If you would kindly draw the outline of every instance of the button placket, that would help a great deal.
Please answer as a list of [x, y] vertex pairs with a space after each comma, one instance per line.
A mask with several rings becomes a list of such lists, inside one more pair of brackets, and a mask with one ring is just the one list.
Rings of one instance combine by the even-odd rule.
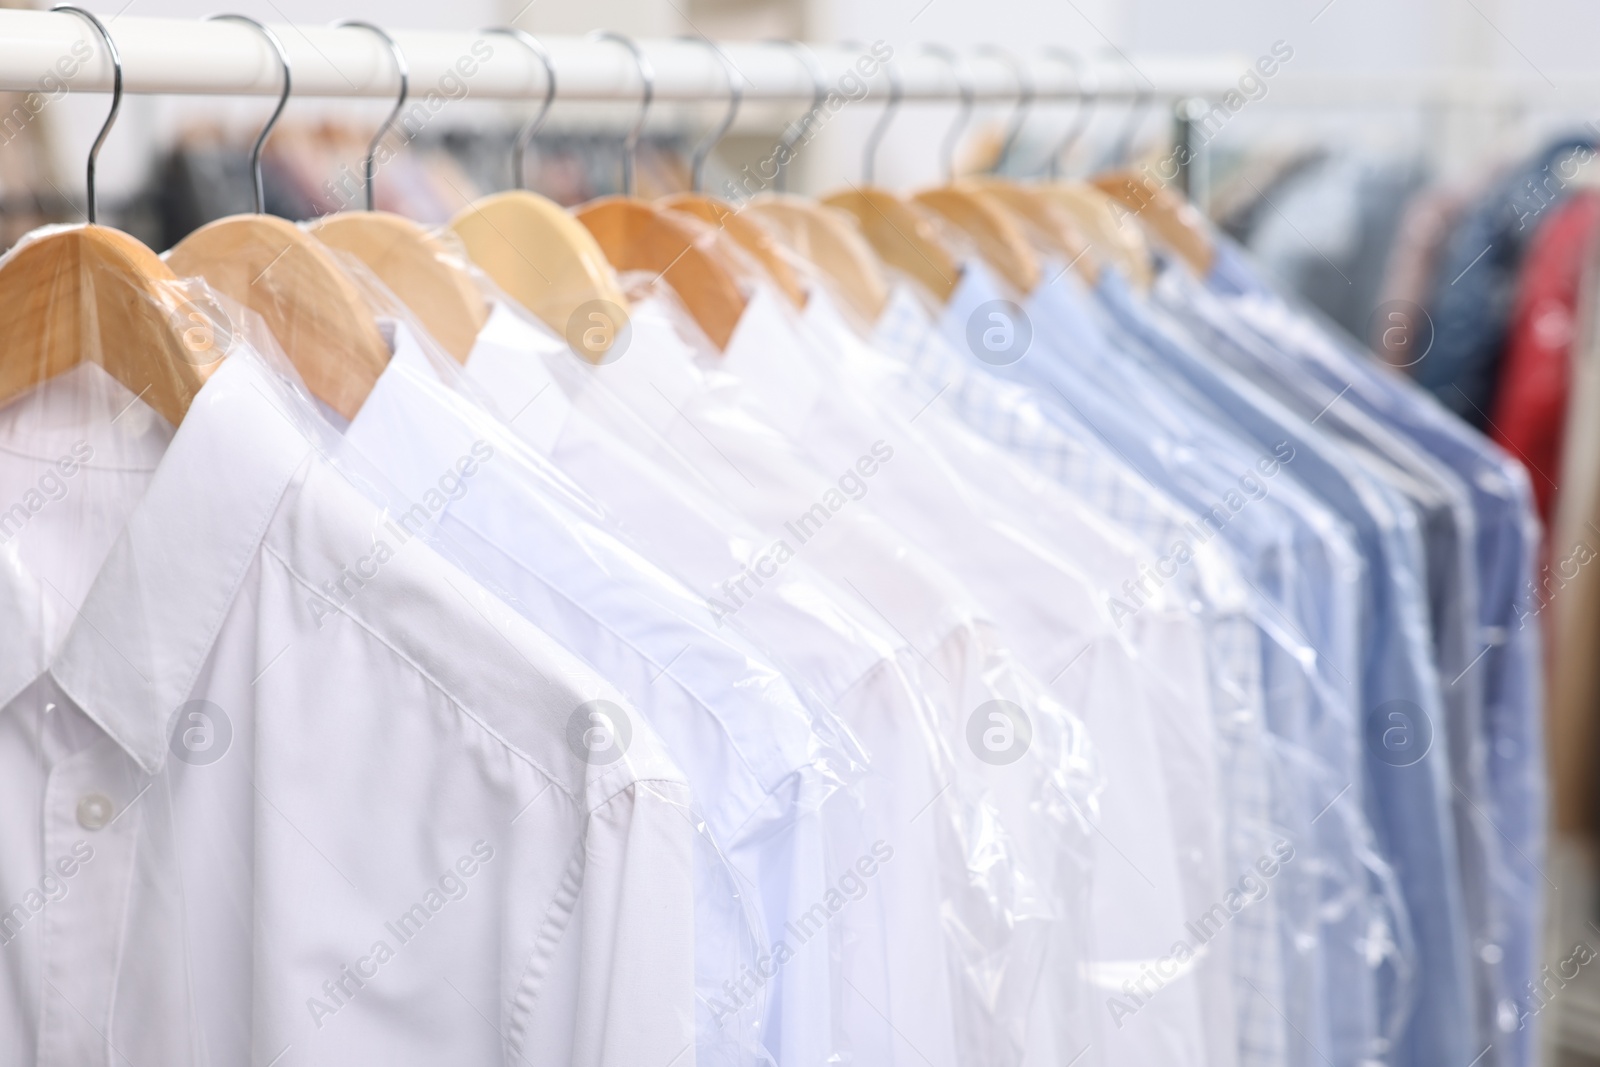
[[125, 914], [139, 825], [140, 790], [150, 783], [115, 742], [106, 738], [59, 762], [49, 775], [45, 792], [41, 889], [48, 901], [39, 916], [41, 1000], [38, 1046], [38, 1067], [66, 1067], [104, 1061]]

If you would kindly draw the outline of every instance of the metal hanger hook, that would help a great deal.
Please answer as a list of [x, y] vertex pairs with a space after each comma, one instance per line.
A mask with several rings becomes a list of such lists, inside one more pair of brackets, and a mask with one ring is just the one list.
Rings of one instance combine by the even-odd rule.
[[96, 167], [99, 152], [118, 116], [123, 93], [123, 70], [119, 52], [108, 30], [98, 17], [87, 10], [68, 4], [57, 4], [50, 10], [77, 14], [88, 20], [103, 40], [113, 65], [113, 88], [111, 109], [90, 150], [86, 169], [88, 210], [87, 214], [89, 225], [95, 225], [97, 220]]
[[1080, 139], [1088, 129], [1099, 100], [1100, 94], [1098, 81], [1079, 53], [1065, 47], [1053, 46], [1043, 50], [1043, 54], [1066, 64], [1072, 71], [1079, 89], [1079, 104], [1072, 123], [1060, 142], [1052, 150], [1047, 161], [1049, 179], [1053, 181], [1059, 179], [1062, 158]]
[[[1145, 117], [1144, 110], [1155, 98], [1155, 92], [1146, 84], [1138, 84], [1129, 109], [1128, 116], [1120, 132], [1109, 153], [1108, 160], [1110, 167], [1125, 167], [1129, 162], [1133, 147], [1134, 138]], [[1145, 77], [1134, 68], [1142, 81]]]
[[[877, 150], [898, 109], [903, 97], [903, 79], [891, 58], [883, 61], [882, 67], [889, 82], [889, 95], [884, 110], [870, 132], [863, 147], [862, 178], [864, 184], [872, 184], [875, 174], [875, 159]], [[860, 41], [845, 41], [842, 46], [853, 49], [864, 47]]]
[[375, 34], [389, 47], [399, 79], [399, 93], [393, 109], [370, 143], [364, 162], [364, 170], [366, 210], [371, 211], [375, 209], [375, 157], [378, 149], [394, 125], [408, 99], [409, 91], [409, 68], [402, 51], [391, 35], [377, 25], [359, 20], [341, 20], [333, 24], [338, 28], [362, 28]]
[[711, 152], [726, 134], [736, 119], [742, 103], [743, 88], [738, 79], [742, 77], [731, 60], [716, 43], [705, 37], [685, 34], [680, 40], [695, 43], [703, 42], [716, 56], [723, 67], [729, 96], [728, 107], [721, 122], [694, 148], [691, 158], [691, 190], [697, 194], [702, 191], [705, 165]]
[[615, 31], [603, 30], [590, 33], [590, 40], [615, 42], [626, 48], [635, 61], [642, 83], [641, 106], [635, 122], [624, 138], [623, 147], [623, 183], [624, 193], [629, 196], [634, 195], [637, 146], [654, 98], [655, 72], [640, 46], [629, 36]]
[[1011, 52], [996, 45], [985, 45], [977, 49], [977, 54], [990, 55], [1004, 63], [1011, 71], [1017, 83], [1017, 96], [1001, 147], [992, 171], [997, 174], [1002, 170], [1020, 134], [1036, 95], [1035, 82], [1026, 65]]
[[251, 154], [251, 163], [254, 182], [255, 214], [265, 214], [264, 188], [261, 161], [264, 144], [282, 115], [291, 94], [291, 65], [286, 49], [277, 35], [262, 23], [249, 16], [223, 13], [207, 16], [206, 21], [234, 21], [251, 26], [263, 36], [277, 55], [282, 71], [282, 88], [277, 105], [255, 140]]
[[514, 187], [520, 190], [526, 189], [525, 154], [535, 135], [542, 127], [554, 102], [557, 91], [557, 80], [552, 60], [547, 50], [532, 34], [515, 27], [497, 27], [483, 30], [483, 33], [510, 36], [529, 50], [542, 64], [546, 74], [546, 90], [540, 110], [519, 132], [513, 144]]
[[925, 44], [922, 49], [924, 53], [936, 56], [948, 64], [956, 81], [961, 102], [955, 118], [946, 134], [940, 150], [946, 183], [954, 180], [954, 166], [955, 150], [962, 132], [969, 122], [975, 105], [975, 92], [969, 68], [954, 50], [940, 44]]
[[774, 153], [776, 172], [774, 176], [776, 187], [780, 193], [787, 192], [786, 172], [788, 164], [792, 159], [794, 147], [815, 119], [818, 111], [826, 99], [828, 91], [824, 71], [812, 51], [802, 43], [786, 39], [773, 39], [766, 43], [786, 48], [799, 60], [812, 81], [813, 89], [811, 106], [804, 117], [792, 123], [788, 126]]

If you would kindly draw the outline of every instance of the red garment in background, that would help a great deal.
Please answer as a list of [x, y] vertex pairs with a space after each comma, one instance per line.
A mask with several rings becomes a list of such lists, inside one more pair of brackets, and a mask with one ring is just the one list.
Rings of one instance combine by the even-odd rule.
[[1559, 482], [1571, 369], [1571, 356], [1589, 247], [1600, 224], [1600, 190], [1581, 190], [1563, 201], [1538, 228], [1521, 269], [1509, 338], [1491, 413], [1493, 439], [1528, 466], [1541, 522], [1550, 530]]

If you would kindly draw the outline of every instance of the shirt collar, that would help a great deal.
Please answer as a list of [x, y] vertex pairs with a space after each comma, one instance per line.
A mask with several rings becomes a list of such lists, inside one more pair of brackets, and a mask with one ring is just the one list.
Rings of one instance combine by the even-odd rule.
[[522, 318], [503, 302], [496, 302], [463, 367], [467, 376], [494, 405], [494, 410], [545, 456], [552, 454], [573, 407], [544, 362], [544, 356], [565, 347], [562, 341]]
[[197, 396], [92, 586], [50, 670], [65, 693], [151, 775], [160, 772], [167, 752], [170, 722], [193, 686], [286, 487], [311, 451], [278, 381], [253, 354], [236, 353], [224, 361]]

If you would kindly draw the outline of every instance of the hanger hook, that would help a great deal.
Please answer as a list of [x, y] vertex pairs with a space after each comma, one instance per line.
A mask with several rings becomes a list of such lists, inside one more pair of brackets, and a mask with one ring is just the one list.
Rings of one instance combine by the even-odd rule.
[[787, 192], [786, 170], [795, 146], [814, 120], [818, 110], [826, 100], [828, 90], [824, 71], [812, 51], [802, 43], [788, 39], [770, 39], [766, 43], [783, 47], [790, 51], [801, 64], [811, 79], [813, 88], [811, 105], [805, 116], [788, 125], [778, 145], [782, 152], [775, 151], [776, 167], [775, 182], [779, 193]]
[[[863, 147], [862, 178], [864, 184], [872, 184], [875, 174], [875, 158], [877, 150], [903, 98], [903, 79], [891, 58], [884, 61], [882, 67], [889, 82], [889, 96], [884, 110], [870, 132]], [[862, 43], [858, 41], [847, 41], [842, 43], [845, 48], [862, 48]]]
[[1004, 63], [1011, 71], [1017, 83], [1017, 96], [1001, 147], [991, 173], [999, 173], [1003, 168], [1020, 134], [1036, 95], [1035, 83], [1026, 65], [1011, 52], [996, 45], [985, 45], [977, 49], [977, 54], [990, 55]]
[[110, 111], [90, 150], [86, 169], [87, 183], [88, 219], [90, 226], [97, 223], [96, 167], [98, 154], [118, 116], [123, 93], [123, 70], [119, 52], [108, 30], [98, 17], [87, 10], [68, 4], [57, 4], [50, 10], [77, 14], [88, 20], [103, 39], [113, 66], [113, 97]]
[[1121, 130], [1108, 155], [1109, 167], [1123, 167], [1127, 165], [1131, 156], [1134, 138], [1144, 119], [1144, 110], [1156, 96], [1147, 84], [1138, 84], [1127, 117]]
[[389, 47], [399, 78], [399, 93], [393, 109], [370, 143], [364, 162], [366, 211], [375, 210], [375, 156], [384, 139], [389, 133], [407, 101], [409, 92], [409, 68], [402, 51], [391, 35], [377, 25], [359, 20], [340, 20], [333, 25], [338, 28], [359, 28], [368, 30], [378, 36]]
[[1079, 140], [1086, 131], [1092, 119], [1100, 97], [1100, 91], [1098, 81], [1079, 53], [1065, 47], [1053, 46], [1044, 49], [1044, 55], [1055, 58], [1069, 66], [1077, 83], [1079, 95], [1079, 105], [1072, 124], [1061, 140], [1050, 153], [1047, 161], [1049, 178], [1053, 181], [1059, 179], [1062, 158]]
[[632, 196], [635, 191], [635, 167], [638, 142], [654, 97], [655, 71], [640, 47], [630, 36], [614, 31], [603, 30], [590, 33], [590, 40], [611, 41], [620, 44], [627, 49], [635, 61], [642, 84], [641, 105], [637, 118], [625, 137], [623, 147], [623, 186], [625, 195]]
[[266, 39], [278, 57], [282, 72], [282, 89], [275, 109], [261, 130], [252, 148], [251, 160], [254, 182], [255, 214], [265, 214], [264, 188], [261, 161], [264, 145], [285, 109], [291, 93], [291, 65], [286, 49], [277, 35], [262, 23], [249, 16], [225, 13], [208, 16], [204, 21], [236, 21], [253, 27]]
[[975, 92], [969, 69], [954, 50], [939, 44], [925, 44], [922, 49], [924, 53], [936, 56], [948, 64], [956, 81], [961, 102], [956, 117], [946, 134], [941, 150], [944, 173], [946, 182], [953, 181], [955, 150], [962, 132], [970, 120], [975, 101]]
[[684, 35], [679, 40], [694, 43], [702, 42], [711, 49], [723, 66], [729, 97], [727, 110], [720, 124], [714, 129], [694, 148], [691, 158], [691, 190], [697, 194], [702, 191], [705, 165], [711, 152], [726, 134], [738, 115], [742, 102], [743, 88], [737, 79], [742, 77], [730, 59], [716, 43], [702, 36]]
[[480, 32], [510, 36], [526, 47], [543, 65], [547, 79], [544, 100], [538, 113], [524, 126], [515, 139], [513, 149], [514, 187], [520, 190], [526, 189], [525, 154], [535, 135], [542, 127], [554, 102], [557, 90], [557, 80], [552, 60], [546, 48], [531, 33], [515, 27], [499, 27], [486, 29]]

